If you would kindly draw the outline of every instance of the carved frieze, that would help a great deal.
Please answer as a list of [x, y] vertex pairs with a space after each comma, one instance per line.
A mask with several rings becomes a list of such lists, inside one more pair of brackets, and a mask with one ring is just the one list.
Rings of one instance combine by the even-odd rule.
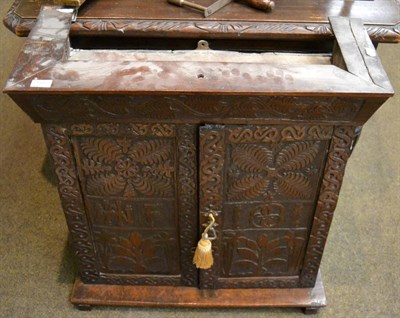
[[71, 124], [69, 127], [70, 134], [78, 136], [81, 135], [94, 135], [98, 136], [113, 135], [127, 135], [132, 137], [139, 136], [148, 136], [163, 137], [170, 138], [175, 136], [175, 124], [155, 123], [152, 124], [148, 123], [102, 123], [94, 124], [82, 123], [77, 124]]
[[[127, 118], [145, 121], [150, 120], [154, 121], [184, 119], [193, 121], [216, 120], [239, 120], [246, 118], [257, 120], [274, 120], [319, 121], [330, 121], [349, 122], [357, 116], [363, 104], [363, 100], [358, 98], [318, 97], [269, 96], [212, 96], [190, 95], [168, 96], [141, 96], [115, 95], [111, 97], [107, 95], [72, 95], [67, 98], [60, 98], [51, 95], [46, 97], [40, 96], [31, 96], [29, 100], [29, 112], [39, 121], [46, 120], [71, 122], [94, 121], [105, 121], [122, 120]], [[154, 128], [153, 134], [157, 134], [157, 130], [163, 130], [162, 126]], [[139, 131], [132, 127], [132, 133]], [[113, 128], [107, 127], [112, 132]], [[164, 135], [163, 131], [158, 133]]]
[[313, 126], [301, 125], [284, 126], [268, 125], [254, 125], [252, 126], [234, 126], [229, 129], [228, 139], [230, 143], [236, 144], [237, 143], [265, 143], [285, 141], [319, 140], [329, 140], [332, 133], [332, 126], [323, 126], [317, 125]]

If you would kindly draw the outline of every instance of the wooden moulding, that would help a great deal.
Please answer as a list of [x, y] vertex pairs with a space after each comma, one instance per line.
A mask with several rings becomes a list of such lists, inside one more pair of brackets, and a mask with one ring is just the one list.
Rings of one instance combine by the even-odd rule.
[[75, 6], [79, 6], [83, 4], [86, 0], [53, 0], [53, 3], [56, 5]]
[[315, 286], [312, 288], [279, 289], [281, 288], [267, 289], [232, 289], [202, 290], [192, 287], [160, 286], [103, 285], [104, 284], [85, 284], [77, 277], [72, 291], [71, 302], [81, 308], [90, 309], [86, 306], [135, 306], [160, 307], [213, 308], [244, 308], [249, 307], [256, 308], [279, 307], [287, 307], [302, 308], [306, 312], [326, 306], [326, 298], [321, 276], [319, 272]]
[[[92, 60], [93, 51], [87, 53], [85, 60], [69, 60], [70, 47], [68, 39], [73, 13], [63, 11], [56, 7], [43, 7], [38, 21], [28, 38], [18, 59], [18, 63], [6, 84], [5, 92], [11, 94], [17, 93], [66, 94], [108, 92], [139, 95], [158, 94], [174, 95], [178, 94], [233, 95], [254, 95], [258, 94], [273, 96], [280, 95], [315, 96], [388, 97], [394, 94], [369, 39], [364, 39], [366, 35], [360, 20], [341, 18], [331, 18], [335, 23], [334, 33], [338, 41], [346, 69], [332, 65], [306, 65], [265, 64], [261, 67], [255, 63], [234, 63], [183, 61], [130, 61], [125, 59], [119, 60], [100, 61]], [[357, 50], [364, 51], [366, 46], [376, 56], [367, 56], [363, 53], [362, 58], [355, 58], [351, 49], [343, 44], [347, 41], [354, 41], [353, 45]], [[32, 82], [35, 78], [47, 80], [51, 83], [50, 87], [33, 87]], [[361, 31], [362, 40], [347, 34], [356, 32], [357, 37]]]
[[[85, 8], [80, 11], [77, 20], [71, 27], [71, 35], [76, 36], [85, 35], [130, 36], [139, 37], [208, 38], [235, 39], [239, 37], [243, 39], [314, 40], [328, 40], [332, 38], [332, 30], [327, 20], [328, 16], [339, 15], [351, 18], [362, 18], [366, 23], [366, 30], [374, 42], [400, 42], [400, 25], [398, 17], [398, 5], [395, 0], [353, 1], [321, 1], [318, 6], [311, 0], [304, 1], [284, 0], [279, 1], [272, 13], [267, 14], [260, 10], [256, 10], [239, 2], [232, 2], [224, 9], [207, 19], [203, 18], [200, 12], [173, 6], [164, 1], [157, 1], [157, 5], [149, 6], [147, 2], [138, 0], [120, 0], [116, 6], [109, 10], [110, 1], [87, 1], [83, 4]], [[6, 27], [19, 36], [27, 36], [34, 25], [41, 5], [55, 4], [54, 0], [16, 0], [3, 20]], [[56, 0], [62, 2], [84, 3], [84, 0]], [[209, 0], [198, 0], [198, 4], [209, 5]]]

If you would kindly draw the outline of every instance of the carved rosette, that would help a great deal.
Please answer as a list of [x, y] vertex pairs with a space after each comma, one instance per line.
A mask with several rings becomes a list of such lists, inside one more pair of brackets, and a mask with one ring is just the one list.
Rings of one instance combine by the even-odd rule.
[[314, 174], [319, 170], [316, 167], [312, 166], [317, 156], [321, 151], [321, 143], [318, 141], [299, 141], [280, 146], [274, 143], [269, 146], [256, 144], [240, 144], [232, 147], [231, 155], [232, 167], [230, 171], [231, 177], [231, 181], [228, 193], [228, 199], [232, 201], [253, 201], [257, 199], [270, 200], [278, 197], [308, 199], [312, 196], [313, 190], [311, 179]]
[[360, 132], [359, 128], [342, 126], [344, 127], [336, 127], [334, 131], [326, 165], [312, 227], [307, 248], [302, 272], [300, 278], [300, 287], [313, 287], [315, 284], [322, 256], [323, 251], [327, 238], [329, 230], [337, 203], [339, 194], [343, 179], [346, 164], [351, 154], [353, 147], [355, 141]]
[[44, 125], [43, 130], [50, 156], [54, 165], [55, 173], [58, 180], [58, 188], [62, 205], [71, 236], [72, 246], [78, 262], [78, 268], [81, 279], [85, 283], [94, 283], [98, 281], [99, 275], [96, 263], [95, 251], [89, 225], [86, 214], [81, 191], [77, 177], [77, 173], [74, 160], [74, 156], [70, 140], [64, 127], [53, 125]]
[[84, 182], [86, 191], [88, 195], [92, 195], [112, 197], [114, 196], [127, 198], [142, 197], [171, 197], [175, 194], [173, 185], [175, 172], [172, 141], [167, 139], [153, 139], [133, 142], [130, 138], [122, 137], [121, 138], [101, 137], [102, 138], [90, 137], [81, 137], [78, 142], [82, 159], [79, 165], [85, 178]]
[[209, 288], [207, 289], [217, 288], [217, 279], [219, 275], [218, 271], [219, 265], [219, 248], [220, 242], [218, 238], [221, 238], [222, 216], [221, 217], [223, 197], [223, 167], [225, 154], [224, 143], [224, 126], [205, 126], [200, 128], [200, 218], [200, 233], [208, 223], [208, 217], [209, 213], [213, 213], [216, 219], [215, 228], [217, 239], [213, 245], [214, 266], [210, 269], [200, 271], [200, 288]]

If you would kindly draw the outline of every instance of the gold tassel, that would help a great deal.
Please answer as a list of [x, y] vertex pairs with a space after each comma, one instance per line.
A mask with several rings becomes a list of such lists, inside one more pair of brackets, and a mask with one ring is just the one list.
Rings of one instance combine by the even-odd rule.
[[208, 235], [205, 233], [199, 241], [196, 249], [195, 252], [193, 260], [193, 264], [195, 264], [197, 268], [204, 269], [208, 269], [212, 266], [214, 262], [212, 252], [212, 244], [210, 240], [208, 239]]

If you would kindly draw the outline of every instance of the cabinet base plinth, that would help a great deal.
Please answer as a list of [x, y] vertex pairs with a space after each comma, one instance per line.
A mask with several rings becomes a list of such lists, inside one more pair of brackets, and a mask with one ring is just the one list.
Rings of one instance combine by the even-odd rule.
[[77, 277], [72, 292], [71, 302], [76, 305], [119, 306], [173, 307], [212, 308], [244, 308], [249, 307], [253, 308], [270, 307], [289, 307], [310, 308], [315, 310], [326, 305], [325, 291], [319, 274], [318, 279], [314, 288], [267, 289], [230, 289], [202, 290], [193, 287], [157, 286], [109, 285], [85, 284]]

